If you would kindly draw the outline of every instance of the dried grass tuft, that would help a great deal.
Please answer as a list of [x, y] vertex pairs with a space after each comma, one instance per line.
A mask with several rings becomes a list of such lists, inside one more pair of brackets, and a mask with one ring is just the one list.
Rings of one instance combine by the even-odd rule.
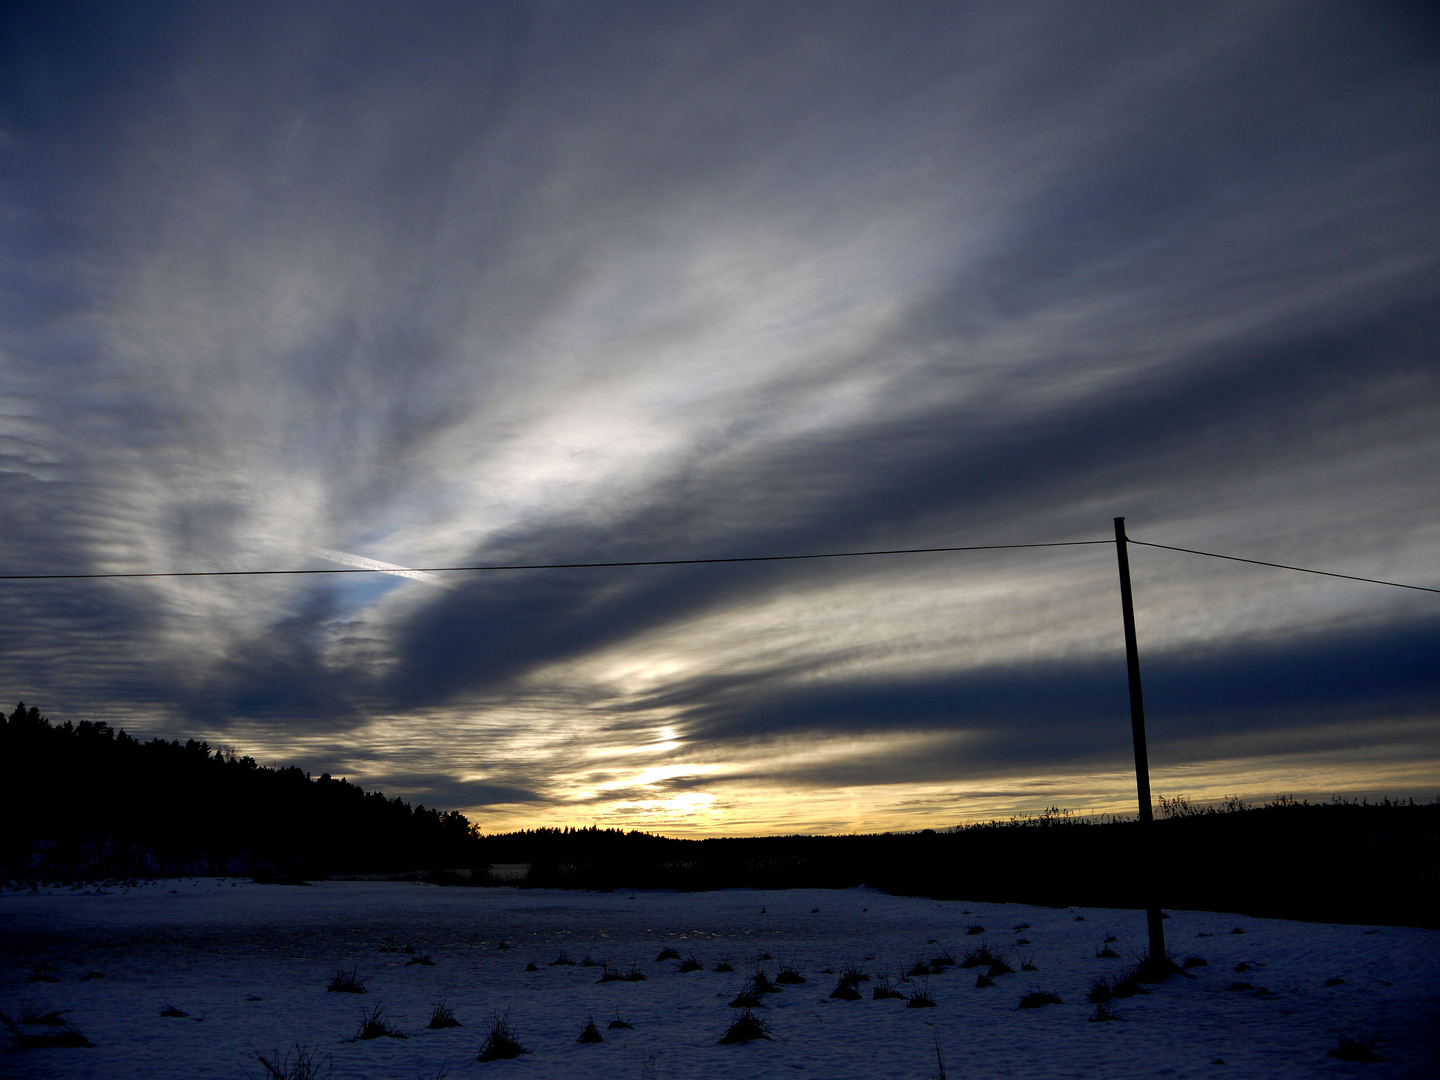
[[66, 1022], [61, 1011], [50, 1010], [39, 1004], [33, 999], [22, 999], [18, 1020], [18, 1024], [46, 1026], [63, 1026]]
[[1021, 1009], [1034, 1009], [1049, 1005], [1058, 1005], [1063, 1003], [1060, 997], [1052, 992], [1043, 990], [1032, 990], [1024, 995], [1020, 1000], [1017, 1007]]
[[393, 1026], [385, 1015], [383, 1007], [378, 1005], [362, 1015], [361, 1025], [350, 1041], [363, 1041], [381, 1038], [407, 1038], [404, 1034]]
[[1116, 1012], [1112, 1003], [1106, 1002], [1095, 1005], [1095, 1009], [1087, 1019], [1091, 1022], [1111, 1022], [1124, 1020]]
[[726, 1045], [758, 1040], [772, 1040], [769, 1023], [764, 1018], [757, 1015], [747, 1008], [732, 1021], [728, 1029], [717, 1041], [717, 1045]]
[[431, 1016], [427, 1027], [432, 1030], [436, 1030], [462, 1026], [460, 1022], [455, 1018], [453, 1010], [448, 1006], [448, 998], [444, 998], [433, 1006]]
[[318, 1059], [306, 1046], [297, 1042], [287, 1052], [274, 1051], [269, 1059], [258, 1051], [251, 1052], [264, 1071], [264, 1076], [270, 1080], [318, 1080], [322, 1076], [321, 1069], [325, 1069], [323, 1076], [329, 1076], [332, 1070], [330, 1054]]
[[774, 981], [778, 984], [791, 985], [802, 984], [806, 982], [805, 978], [801, 975], [793, 961], [782, 961], [780, 970]]
[[904, 999], [905, 995], [900, 991], [892, 987], [888, 976], [882, 976], [872, 994], [872, 1000], [899, 999]]
[[351, 970], [337, 969], [333, 976], [330, 984], [327, 988], [327, 992], [338, 992], [358, 994], [366, 993], [365, 985], [369, 980], [369, 976], [359, 976], [356, 968], [352, 966]]
[[517, 1035], [508, 1023], [508, 1014], [496, 1013], [492, 1015], [491, 1029], [477, 1057], [478, 1062], [486, 1063], [496, 1060], [516, 1058], [521, 1055], [530, 1053], [519, 1041]]
[[1337, 1046], [1327, 1052], [1327, 1056], [1346, 1061], [1354, 1061], [1376, 1063], [1387, 1060], [1373, 1049], [1374, 1040], [1361, 1037], [1354, 1039], [1341, 1035]]
[[923, 986], [914, 991], [907, 1000], [907, 1008], [930, 1008], [935, 1007], [936, 1003], [928, 991], [928, 978]]

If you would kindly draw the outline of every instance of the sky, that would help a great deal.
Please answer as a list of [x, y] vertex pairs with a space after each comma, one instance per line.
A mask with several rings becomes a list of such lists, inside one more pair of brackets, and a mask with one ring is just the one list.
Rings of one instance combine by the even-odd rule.
[[[1440, 588], [1440, 21], [1428, 5], [1293, 3], [470, 3], [7, 3], [0, 35], [0, 573], [21, 574], [376, 567], [357, 575], [0, 581], [0, 700], [33, 703], [54, 721], [102, 720], [142, 737], [195, 738], [466, 814], [483, 830], [595, 823], [683, 836], [918, 829], [1034, 811], [1134, 812], [1135, 789], [1113, 520], [1124, 515], [1132, 539]], [[1169, 797], [1440, 797], [1440, 595], [1130, 546], [1154, 791]], [[400, 574], [394, 568], [680, 559], [1083, 540], [1104, 545], [721, 565]]]

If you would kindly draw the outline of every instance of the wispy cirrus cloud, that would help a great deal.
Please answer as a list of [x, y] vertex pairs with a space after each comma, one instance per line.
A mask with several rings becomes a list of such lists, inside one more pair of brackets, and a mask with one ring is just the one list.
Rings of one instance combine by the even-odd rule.
[[[434, 575], [444, 589], [416, 588], [404, 568], [1103, 538], [1117, 513], [1138, 537], [1433, 584], [1436, 437], [1440, 70], [1422, 14], [1313, 5], [992, 9], [984, 5], [436, 5], [423, 15], [382, 4], [226, 9], [14, 6], [0, 43], [0, 495], [8, 512], [0, 558], [13, 571], [117, 571], [345, 564], [384, 572], [332, 578], [20, 583], [0, 590], [5, 671], [52, 714], [101, 715], [150, 732], [230, 734], [274, 754], [520, 822], [586, 812], [707, 829], [777, 822], [775, 802], [817, 799], [817, 826], [956, 812], [1003, 776], [1017, 807], [1037, 769], [1072, 776], [1077, 800], [1125, 763], [1112, 556], [1103, 550], [868, 562]], [[1415, 598], [1141, 551], [1135, 557], [1147, 675], [1155, 687], [1157, 763], [1193, 761], [1209, 732], [1284, 735], [1318, 764], [1345, 723], [1374, 723], [1378, 747], [1408, 747], [1434, 770], [1435, 681], [1409, 661], [1433, 646], [1433, 611]], [[853, 782], [876, 797], [830, 795]]]

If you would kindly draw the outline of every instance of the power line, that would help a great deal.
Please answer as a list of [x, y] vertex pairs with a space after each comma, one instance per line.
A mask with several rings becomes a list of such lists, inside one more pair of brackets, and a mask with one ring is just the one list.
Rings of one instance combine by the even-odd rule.
[[341, 574], [410, 573], [543, 570], [751, 563], [957, 552], [1067, 547], [1109, 544], [1109, 539], [1058, 542], [979, 545], [755, 556], [534, 564], [500, 564], [428, 567], [368, 567], [147, 572], [42, 574], [0, 574], [0, 580], [52, 580], [325, 575]]
[[[234, 577], [474, 572], [615, 568], [753, 563], [964, 552], [1108, 545], [1112, 540], [1080, 540], [1055, 542], [975, 545], [751, 556], [530, 564], [486, 564], [426, 567], [354, 567], [332, 568], [37, 574], [0, 574], [0, 581]], [[1139, 540], [1129, 536], [1128, 543], [1166, 550], [1329, 577], [1439, 594], [1440, 589], [1279, 563]]]
[[1289, 570], [1316, 575], [1383, 585], [1410, 590], [1440, 593], [1440, 588], [1426, 587], [1355, 575], [1333, 572], [1266, 561], [1149, 542], [1129, 537], [1130, 543], [1149, 547], [1210, 557], [1220, 559]]

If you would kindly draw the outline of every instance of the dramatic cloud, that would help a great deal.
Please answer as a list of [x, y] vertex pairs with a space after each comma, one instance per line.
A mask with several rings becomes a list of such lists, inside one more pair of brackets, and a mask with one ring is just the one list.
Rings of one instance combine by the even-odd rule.
[[[60, 718], [101, 718], [147, 734], [192, 735], [476, 814], [486, 826], [612, 820], [675, 831], [914, 827], [1050, 804], [1124, 809], [1130, 736], [1113, 546], [754, 564], [411, 574], [406, 568], [669, 559], [1107, 538], [1117, 514], [1140, 539], [1438, 587], [1440, 465], [1440, 57], [1433, 17], [1398, 5], [945, 4], [613, 4], [9, 5], [0, 32], [0, 571], [13, 574], [349, 567], [374, 575], [0, 581], [0, 691]], [[1192, 794], [1371, 791], [1432, 797], [1440, 786], [1437, 597], [1139, 547], [1131, 549], [1158, 789]]]

